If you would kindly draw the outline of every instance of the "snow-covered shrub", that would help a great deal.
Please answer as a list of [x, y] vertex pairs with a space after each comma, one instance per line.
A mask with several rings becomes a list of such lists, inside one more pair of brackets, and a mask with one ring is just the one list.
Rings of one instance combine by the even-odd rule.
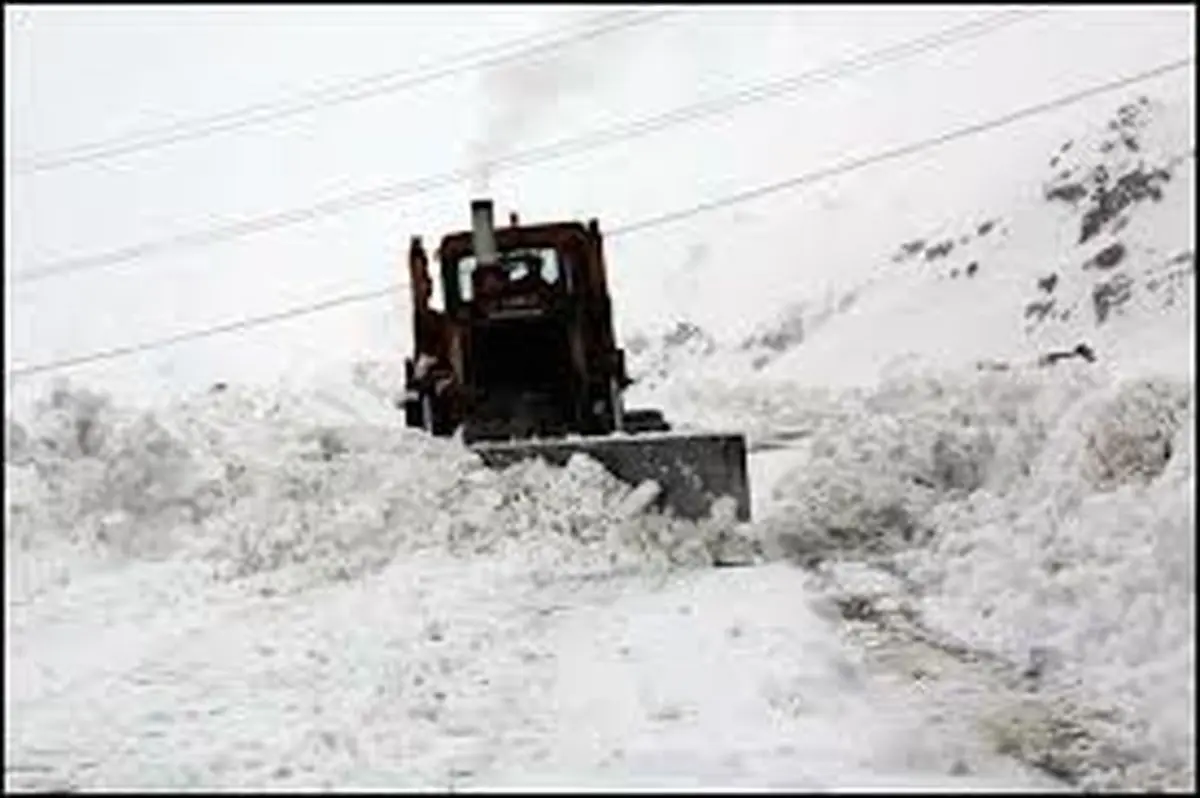
[[1120, 385], [1116, 393], [1092, 423], [1086, 439], [1084, 474], [1089, 483], [1102, 490], [1112, 489], [1134, 481], [1148, 483], [1161, 474], [1173, 453], [1174, 443], [1190, 398], [1190, 386], [1172, 384], [1159, 380], [1139, 380]]

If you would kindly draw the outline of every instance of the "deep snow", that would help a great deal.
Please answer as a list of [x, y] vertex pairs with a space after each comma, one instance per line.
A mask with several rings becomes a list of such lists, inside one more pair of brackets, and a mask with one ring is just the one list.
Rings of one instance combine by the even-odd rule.
[[[1004, 212], [982, 213], [936, 232], [814, 298], [798, 291], [774, 322], [744, 341], [719, 341], [695, 323], [629, 347], [642, 380], [633, 399], [659, 404], [681, 425], [743, 427], [752, 442], [754, 525], [627, 516], [629, 489], [583, 458], [560, 470], [533, 463], [493, 473], [456, 444], [407, 431], [392, 407], [396, 368], [362, 363], [347, 380], [272, 391], [233, 386], [144, 410], [67, 386], [6, 427], [6, 787], [194, 787], [770, 787], [799, 789], [1194, 788], [1195, 482], [1193, 155], [1182, 109], [1135, 102], [1068, 150]], [[1154, 194], [1112, 199], [1123, 176], [1169, 170]], [[1038, 356], [1086, 340], [1099, 360], [1039, 365]], [[730, 548], [760, 561], [754, 568], [712, 568]], [[1080, 226], [1097, 207], [1116, 211], [1084, 242]], [[1097, 266], [1097, 256], [1121, 243], [1117, 263]], [[1138, 149], [1105, 146], [1130, 135]]]

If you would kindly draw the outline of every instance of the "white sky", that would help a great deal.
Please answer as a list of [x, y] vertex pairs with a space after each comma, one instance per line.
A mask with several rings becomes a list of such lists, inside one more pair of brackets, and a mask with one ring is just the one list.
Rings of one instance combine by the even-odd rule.
[[[36, 174], [6, 175], [6, 273], [313, 203], [357, 190], [463, 168], [502, 108], [495, 91], [554, 82], [562, 91], [540, 104], [527, 101], [530, 119], [509, 149], [520, 149], [642, 117], [987, 15], [1000, 6], [702, 6], [565, 52], [542, 65], [486, 77], [472, 74], [181, 144]], [[1195, 53], [1195, 12], [1190, 5], [1066, 6], [984, 37], [648, 137], [497, 175], [489, 186], [502, 219], [514, 205], [526, 220], [598, 217], [606, 229], [971, 123]], [[367, 6], [196, 6], [5, 7], [5, 162], [266, 101], [388, 70], [435, 63], [450, 55], [554, 29], [619, 7]], [[685, 313], [730, 334], [760, 318], [771, 303], [853, 277], [882, 252], [952, 215], [980, 214], [1041, 168], [1051, 148], [1123, 99], [1116, 94], [924, 155], [610, 242], [609, 265], [619, 324], [626, 331]], [[422, 234], [432, 250], [441, 234], [465, 226], [472, 185], [464, 185], [205, 248], [182, 250], [109, 267], [6, 288], [6, 368], [134, 343], [388, 284], [401, 276], [409, 235]], [[75, 380], [125, 392], [203, 385], [215, 380], [269, 379], [369, 357], [403, 358], [408, 352], [407, 300], [363, 304], [62, 372]], [[1192, 69], [1130, 91], [1191, 92]]]

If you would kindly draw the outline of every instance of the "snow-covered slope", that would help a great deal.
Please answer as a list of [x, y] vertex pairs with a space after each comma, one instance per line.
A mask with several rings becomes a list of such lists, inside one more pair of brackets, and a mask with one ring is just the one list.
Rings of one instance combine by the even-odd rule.
[[[685, 418], [697, 410], [687, 398], [701, 392], [703, 374], [721, 374], [720, 384], [765, 384], [781, 380], [828, 387], [872, 384], [885, 375], [930, 366], [943, 369], [1010, 362], [1031, 362], [1048, 353], [1088, 344], [1102, 369], [1129, 372], [1162, 365], [1191, 370], [1194, 350], [1194, 139], [1191, 104], [1137, 96], [1116, 106], [1112, 116], [1048, 153], [1043, 174], [1014, 176], [1011, 206], [973, 210], [932, 229], [914, 229], [907, 240], [897, 241], [887, 261], [860, 268], [842, 281], [824, 279], [815, 296], [804, 284], [795, 284], [791, 299], [776, 301], [755, 333], [740, 340], [717, 340], [694, 321], [680, 320], [674, 330], [639, 336], [631, 350], [631, 367], [643, 382], [635, 394], [641, 401], [659, 401]], [[689, 363], [664, 382], [662, 363]], [[780, 256], [778, 268], [785, 273], [793, 268], [790, 257]], [[730, 303], [729, 313], [746, 316], [747, 309]], [[722, 376], [735, 367], [734, 380]]]

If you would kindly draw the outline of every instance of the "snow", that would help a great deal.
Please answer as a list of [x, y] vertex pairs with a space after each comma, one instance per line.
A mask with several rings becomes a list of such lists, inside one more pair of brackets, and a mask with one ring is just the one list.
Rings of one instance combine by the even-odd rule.
[[[993, 772], [957, 780], [956, 789], [1011, 786], [1015, 770], [961, 746], [925, 717], [911, 697], [864, 679], [861, 666], [807, 606], [807, 594], [790, 567], [778, 564], [759, 569], [675, 575], [657, 592], [628, 591], [607, 606], [587, 608], [561, 630], [561, 652], [553, 698], [559, 729], [588, 728], [589, 735], [562, 735], [539, 779], [577, 785], [574, 774], [601, 772], [588, 787], [633, 788], [843, 789], [905, 784], [912, 788], [950, 789], [948, 780], [918, 775], [950, 772], [958, 761], [980, 761]], [[523, 772], [498, 783], [526, 784]]]
[[[1004, 213], [976, 213], [959, 226], [947, 225], [893, 259], [891, 277], [843, 284], [844, 301], [797, 302], [740, 343], [721, 342], [686, 320], [687, 341], [647, 338], [639, 366], [647, 376], [638, 401], [664, 405], [670, 416], [698, 426], [741, 425], [757, 451], [756, 513], [777, 555], [804, 564], [813, 587], [852, 616], [848, 637], [864, 645], [882, 638], [889, 666], [924, 673], [936, 662], [991, 662], [999, 681], [984, 679], [978, 667], [939, 681], [941, 691], [984, 720], [1001, 748], [1089, 789], [1195, 789], [1194, 152], [1191, 106], [1131, 98], [1107, 121], [1055, 154], [1048, 179], [1031, 183]], [[1161, 191], [1121, 204], [1105, 186], [1165, 169]], [[1097, 289], [1123, 278], [1130, 289], [1126, 300], [1104, 318], [1094, 307]], [[1047, 366], [1044, 354], [1091, 345], [1097, 362], [1074, 359]], [[1082, 200], [1067, 204], [1048, 196], [1049, 187], [1083, 184]], [[1095, 266], [1097, 255], [1119, 244], [1125, 254], [1115, 265]], [[1089, 217], [1116, 208], [1095, 233], [1081, 241]], [[1039, 296], [1053, 311], [1040, 321], [1028, 312]], [[1006, 692], [1008, 706], [995, 710], [987, 694]], [[978, 219], [995, 219], [985, 235]]]
[[[1088, 759], [1074, 766], [1083, 785], [1111, 789], [1129, 782], [1184, 790], [1194, 777], [1194, 415], [1194, 390], [1187, 381], [1163, 379], [1092, 385], [1094, 377], [1029, 375], [1025, 385], [991, 374], [970, 381], [892, 384], [858, 402], [845, 402], [842, 417], [819, 416], [794, 470], [774, 480], [774, 513], [766, 520], [784, 557], [830, 570], [831, 594], [844, 601], [863, 598], [874, 612], [915, 614], [925, 630], [959, 648], [1003, 661], [1014, 675], [1037, 663], [1036, 700], [1045, 707], [1065, 701], [1097, 714], [1085, 722], [1089, 734], [1106, 742], [1105, 752], [1065, 752]], [[867, 590], [839, 570], [848, 559], [901, 577]], [[1084, 709], [1055, 710], [1074, 721]]]
[[10, 517], [7, 564], [6, 778], [10, 787], [382, 787], [464, 788], [502, 784], [788, 785], [903, 783], [915, 788], [1049, 783], [980, 747], [948, 758], [953, 738], [931, 723], [928, 737], [911, 738], [921, 705], [900, 689], [873, 684], [825, 623], [805, 611], [806, 590], [790, 565], [713, 571], [704, 543], [731, 531], [726, 524], [623, 518], [618, 511], [631, 491], [590, 461], [576, 459], [564, 470], [536, 464], [492, 472], [458, 446], [391, 425], [315, 424], [310, 415], [322, 397], [248, 392], [233, 387], [150, 413], [127, 413], [86, 392], [61, 391], [28, 428], [9, 465]]
[[[1192, 171], [1179, 157], [1193, 134], [1176, 106], [1132, 114], [1141, 154], [1104, 147], [1114, 131], [1101, 124], [999, 213], [964, 213], [961, 223], [912, 232], [922, 246], [778, 303], [753, 334], [731, 343], [686, 320], [629, 346], [640, 383], [630, 404], [660, 406], [679, 429], [742, 429], [749, 439], [754, 523], [719, 515], [697, 524], [638, 513], [640, 494], [583, 457], [560, 469], [533, 462], [494, 472], [458, 443], [407, 430], [393, 403], [401, 381], [396, 367], [375, 361], [270, 388], [233, 385], [136, 406], [66, 383], [5, 424], [5, 788], [395, 789], [580, 788], [949, 791], [953, 790], [1195, 789], [1195, 432]], [[1055, 180], [1094, 180], [1098, 161], [1116, 175], [1171, 164], [1161, 197], [1136, 200], [1087, 241], [1078, 240], [1090, 205], [1047, 199]], [[1094, 291], [1120, 274], [1129, 277], [1130, 298], [1099, 320]], [[1098, 356], [1046, 365], [1040, 356], [1084, 341]], [[748, 567], [713, 568], [728, 544], [755, 553]], [[1084, 266], [1117, 242], [1127, 254], [1115, 267]], [[1051, 296], [1055, 303], [1039, 323], [1026, 308]]]

